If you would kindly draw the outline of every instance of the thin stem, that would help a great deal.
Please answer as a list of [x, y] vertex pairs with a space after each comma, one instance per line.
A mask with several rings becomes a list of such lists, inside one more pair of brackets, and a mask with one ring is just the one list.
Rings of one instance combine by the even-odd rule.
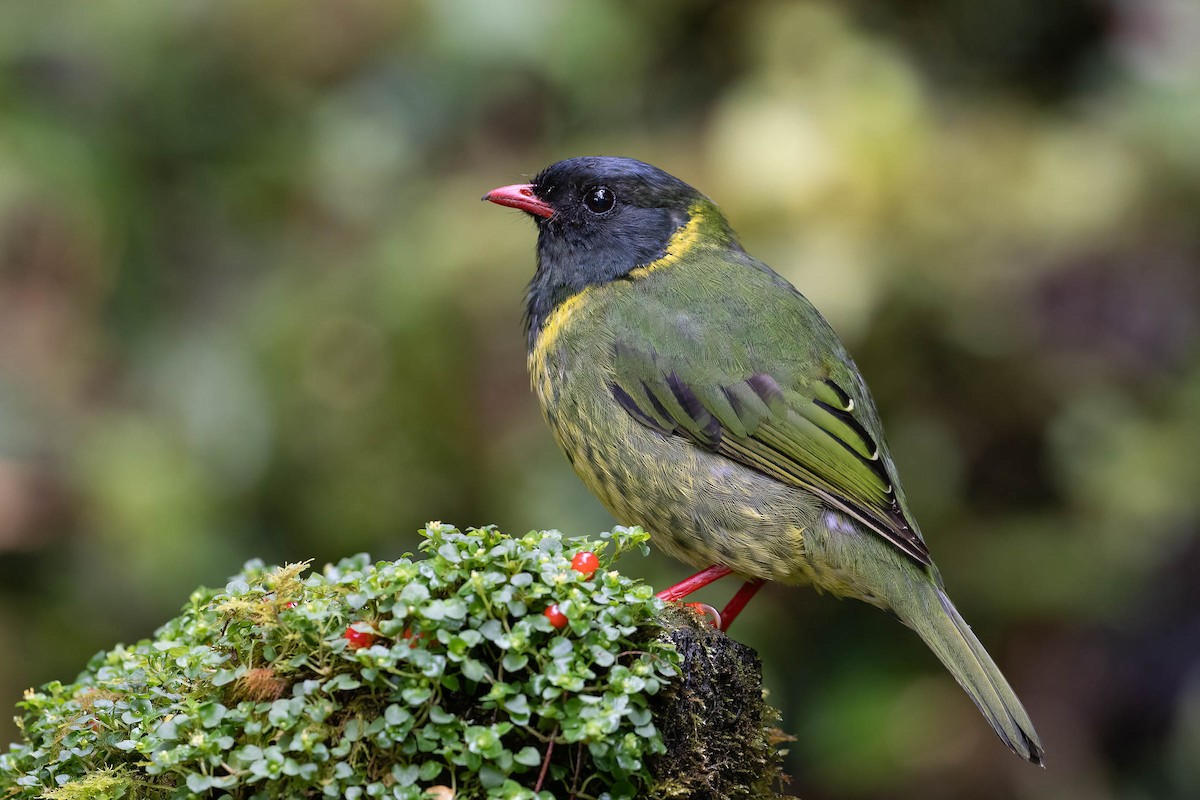
[[535, 793], [540, 791], [545, 779], [548, 769], [554, 745], [554, 738], [558, 732], [558, 727], [556, 726], [555, 732], [548, 742], [545, 755], [534, 789]]

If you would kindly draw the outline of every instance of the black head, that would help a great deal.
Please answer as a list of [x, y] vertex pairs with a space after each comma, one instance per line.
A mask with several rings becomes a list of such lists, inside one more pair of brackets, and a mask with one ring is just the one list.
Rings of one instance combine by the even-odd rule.
[[545, 320], [558, 304], [590, 286], [617, 280], [663, 256], [672, 234], [689, 221], [690, 210], [699, 201], [711, 208], [711, 204], [694, 188], [656, 167], [634, 159], [610, 157], [577, 157], [558, 162], [539, 173], [530, 184], [505, 187], [490, 192], [484, 199], [524, 210], [532, 215], [538, 226], [537, 269], [527, 294], [527, 328], [531, 345]]

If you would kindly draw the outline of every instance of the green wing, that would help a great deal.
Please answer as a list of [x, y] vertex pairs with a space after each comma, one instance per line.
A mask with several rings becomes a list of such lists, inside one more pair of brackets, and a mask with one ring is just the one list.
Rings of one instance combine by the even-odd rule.
[[[864, 383], [828, 325], [803, 297], [787, 286], [794, 308], [788, 308], [793, 325], [775, 315], [770, 333], [797, 334], [792, 343], [754, 348], [756, 334], [761, 338], [769, 333], [744, 320], [740, 325], [722, 317], [727, 304], [717, 303], [704, 328], [721, 332], [721, 341], [714, 348], [687, 334], [688, 325], [656, 324], [625, 326], [615, 335], [613, 369], [609, 389], [615, 401], [637, 421], [665, 436], [679, 436], [778, 480], [807, 490], [861, 522], [921, 565], [931, 564], [929, 553], [907, 511], [882, 436], [871, 433], [880, 427]], [[778, 361], [773, 370], [761, 361]]]

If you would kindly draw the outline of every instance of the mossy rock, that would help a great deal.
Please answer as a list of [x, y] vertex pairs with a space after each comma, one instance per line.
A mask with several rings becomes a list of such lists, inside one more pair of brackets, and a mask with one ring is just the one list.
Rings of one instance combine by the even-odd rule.
[[[363, 554], [306, 576], [306, 564], [273, 569], [252, 562], [222, 590], [203, 589], [151, 639], [99, 653], [72, 684], [53, 683], [26, 694], [19, 724], [25, 739], [0, 758], [0, 798], [403, 798], [713, 798], [770, 797], [778, 779], [778, 752], [770, 730], [774, 713], [762, 703], [759, 665], [753, 652], [706, 627], [691, 611], [664, 608], [649, 586], [621, 575], [611, 565], [627, 549], [647, 549], [644, 531], [620, 528], [595, 538], [566, 539], [555, 530], [512, 538], [489, 528], [465, 531], [430, 523], [420, 548], [428, 557], [376, 563]], [[599, 567], [593, 572], [571, 568], [579, 552], [595, 552]]]

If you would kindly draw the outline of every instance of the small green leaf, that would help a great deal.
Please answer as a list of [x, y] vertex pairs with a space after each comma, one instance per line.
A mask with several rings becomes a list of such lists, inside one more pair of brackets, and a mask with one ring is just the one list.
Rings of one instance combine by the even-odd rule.
[[535, 748], [531, 746], [526, 746], [513, 756], [514, 759], [517, 763], [532, 767], [540, 765], [543, 759], [543, 755]]
[[225, 669], [218, 669], [211, 678], [210, 683], [215, 687], [221, 687], [231, 682], [239, 677], [239, 670]]
[[396, 704], [391, 704], [385, 709], [384, 716], [384, 720], [388, 725], [397, 726], [403, 724], [412, 718], [412, 714], [406, 709]]
[[464, 677], [470, 680], [478, 682], [482, 681], [490, 677], [490, 671], [485, 664], [478, 660], [467, 658], [462, 663], [462, 669]]
[[214, 702], [210, 702], [201, 706], [199, 710], [199, 718], [204, 727], [211, 729], [217, 726], [225, 716], [227, 712], [227, 708], [220, 703]]
[[511, 713], [519, 715], [526, 715], [530, 713], [530, 709], [527, 696], [524, 694], [519, 694], [506, 698], [503, 703], [503, 707]]
[[186, 780], [186, 784], [189, 790], [195, 793], [205, 792], [212, 787], [212, 780], [209, 776], [198, 773], [188, 773]]
[[486, 789], [491, 789], [499, 786], [505, 781], [505, 775], [498, 770], [488, 764], [484, 764], [479, 771], [479, 777], [481, 785]]
[[488, 619], [479, 626], [478, 631], [482, 637], [489, 641], [494, 642], [504, 636], [504, 630], [502, 624], [497, 619]]
[[413, 764], [401, 765], [397, 765], [392, 766], [391, 773], [397, 784], [402, 787], [413, 785], [418, 780], [419, 774], [419, 767]]
[[516, 672], [522, 670], [528, 663], [529, 659], [528, 655], [521, 653], [514, 653], [510, 652], [503, 657], [502, 662], [503, 668], [508, 672]]
[[408, 604], [419, 604], [429, 599], [430, 593], [428, 589], [423, 583], [413, 582], [406, 585], [399, 593], [399, 600]]
[[185, 714], [175, 714], [160, 724], [155, 731], [155, 735], [159, 738], [169, 741], [179, 738], [179, 728], [186, 725], [190, 718]]
[[362, 685], [361, 682], [346, 673], [339, 673], [332, 678], [324, 683], [322, 687], [325, 692], [347, 691], [359, 688]]
[[443, 710], [440, 705], [435, 705], [429, 709], [429, 718], [432, 723], [439, 725], [445, 725], [454, 722], [457, 717]]
[[432, 689], [427, 686], [419, 685], [405, 688], [401, 693], [402, 699], [411, 706], [416, 706], [425, 704], [432, 696]]
[[343, 729], [343, 737], [346, 741], [353, 742], [361, 738], [365, 727], [361, 718], [356, 717], [347, 721]]

